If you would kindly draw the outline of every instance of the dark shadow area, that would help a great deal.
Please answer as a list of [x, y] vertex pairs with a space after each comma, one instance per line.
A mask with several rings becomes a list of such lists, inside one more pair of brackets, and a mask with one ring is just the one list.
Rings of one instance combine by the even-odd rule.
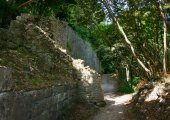
[[88, 120], [90, 116], [91, 117], [93, 114], [97, 113], [98, 109], [99, 108], [96, 108], [92, 105], [79, 102], [80, 103], [76, 103], [76, 105], [75, 105], [68, 111], [61, 116], [58, 120]]
[[144, 103], [140, 105], [132, 103], [128, 105], [126, 106], [132, 109], [130, 110], [132, 111], [127, 112], [130, 113], [130, 112], [134, 113], [134, 114], [136, 118], [136, 120], [170, 120], [170, 96], [169, 94], [166, 98], [166, 102], [162, 103], [158, 100], [151, 101], [147, 102], [144, 102]]
[[[132, 108], [128, 111], [127, 110], [127, 114], [132, 113], [134, 113], [136, 120], [170, 120], [170, 89], [168, 86], [170, 85], [165, 84], [165, 86], [157, 85], [153, 90], [153, 86], [149, 85], [146, 84], [143, 88], [142, 87], [134, 97], [133, 95], [133, 98], [130, 104], [127, 105], [128, 108]], [[164, 88], [161, 88], [162, 87]]]

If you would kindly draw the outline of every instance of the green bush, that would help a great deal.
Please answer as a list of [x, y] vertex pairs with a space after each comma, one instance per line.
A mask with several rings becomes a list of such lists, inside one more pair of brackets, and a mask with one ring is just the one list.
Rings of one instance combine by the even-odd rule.
[[114, 71], [113, 54], [110, 48], [104, 45], [100, 45], [98, 49], [96, 51], [99, 58], [100, 59], [103, 70], [103, 73], [112, 73]]
[[133, 88], [126, 82], [127, 83], [122, 83], [118, 89], [119, 92], [126, 93], [130, 93], [134, 92]]
[[134, 77], [132, 80], [132, 85], [135, 86], [137, 85], [140, 79], [140, 77]]

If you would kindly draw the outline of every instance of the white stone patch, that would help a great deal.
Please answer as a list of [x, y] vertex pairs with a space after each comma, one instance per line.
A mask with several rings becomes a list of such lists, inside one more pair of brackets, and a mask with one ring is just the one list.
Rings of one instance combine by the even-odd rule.
[[158, 95], [163, 95], [164, 93], [164, 87], [165, 89], [164, 84], [159, 84], [157, 85], [156, 85], [152, 92], [146, 97], [145, 101], [148, 102], [154, 100], [156, 100], [160, 97], [162, 97]]
[[79, 81], [79, 93], [81, 97], [82, 95], [82, 98], [86, 101], [94, 103], [101, 102], [99, 101], [104, 101], [104, 99], [103, 92], [101, 86], [101, 78], [99, 74], [94, 70], [89, 67], [84, 65], [84, 61], [80, 59], [72, 59], [73, 61], [72, 63], [76, 70], [77, 70], [77, 74]]

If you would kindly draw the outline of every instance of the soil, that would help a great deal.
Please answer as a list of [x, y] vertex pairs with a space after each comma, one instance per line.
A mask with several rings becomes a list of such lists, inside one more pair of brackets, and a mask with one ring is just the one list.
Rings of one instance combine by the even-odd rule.
[[73, 107], [60, 118], [57, 120], [87, 120], [94, 114], [98, 111], [98, 108], [96, 108], [92, 105], [87, 104], [83, 103], [78, 103]]
[[126, 103], [127, 105], [129, 101], [132, 97], [132, 94], [128, 94], [124, 95], [119, 93], [111, 93], [109, 94], [105, 94], [105, 100], [107, 104], [105, 107], [101, 108], [100, 108], [99, 112], [95, 115], [89, 120], [135, 120], [137, 119], [133, 118], [133, 115], [128, 113], [127, 115], [127, 113], [130, 109], [131, 108], [126, 105]]
[[[102, 86], [104, 92], [105, 90], [105, 95], [104, 97], [107, 105], [99, 110], [90, 120], [136, 120], [133, 114], [128, 112], [129, 111], [131, 110], [131, 107], [127, 106], [127, 105], [131, 99], [133, 95], [134, 94], [124, 94], [117, 92], [118, 84], [118, 80], [114, 79], [107, 74], [108, 75], [103, 75]], [[111, 85], [113, 86], [110, 86]]]

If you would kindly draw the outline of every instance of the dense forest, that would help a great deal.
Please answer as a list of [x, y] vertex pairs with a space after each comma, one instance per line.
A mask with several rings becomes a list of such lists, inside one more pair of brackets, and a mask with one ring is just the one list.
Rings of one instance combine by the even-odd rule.
[[169, 61], [169, 30], [170, 8], [170, 3], [166, 0], [150, 0], [152, 1], [144, 0], [78, 0], [0, 0], [0, 27], [7, 28], [9, 25], [11, 20], [17, 18], [15, 17], [21, 13], [28, 13], [33, 15], [44, 16], [54, 16], [64, 21], [67, 21], [72, 28], [85, 40], [91, 43], [92, 46], [97, 53], [102, 65], [103, 73], [116, 73], [123, 84], [124, 89], [131, 91], [133, 87], [137, 85], [138, 81], [142, 79], [154, 81], [168, 74], [170, 69], [169, 66], [170, 62]]

